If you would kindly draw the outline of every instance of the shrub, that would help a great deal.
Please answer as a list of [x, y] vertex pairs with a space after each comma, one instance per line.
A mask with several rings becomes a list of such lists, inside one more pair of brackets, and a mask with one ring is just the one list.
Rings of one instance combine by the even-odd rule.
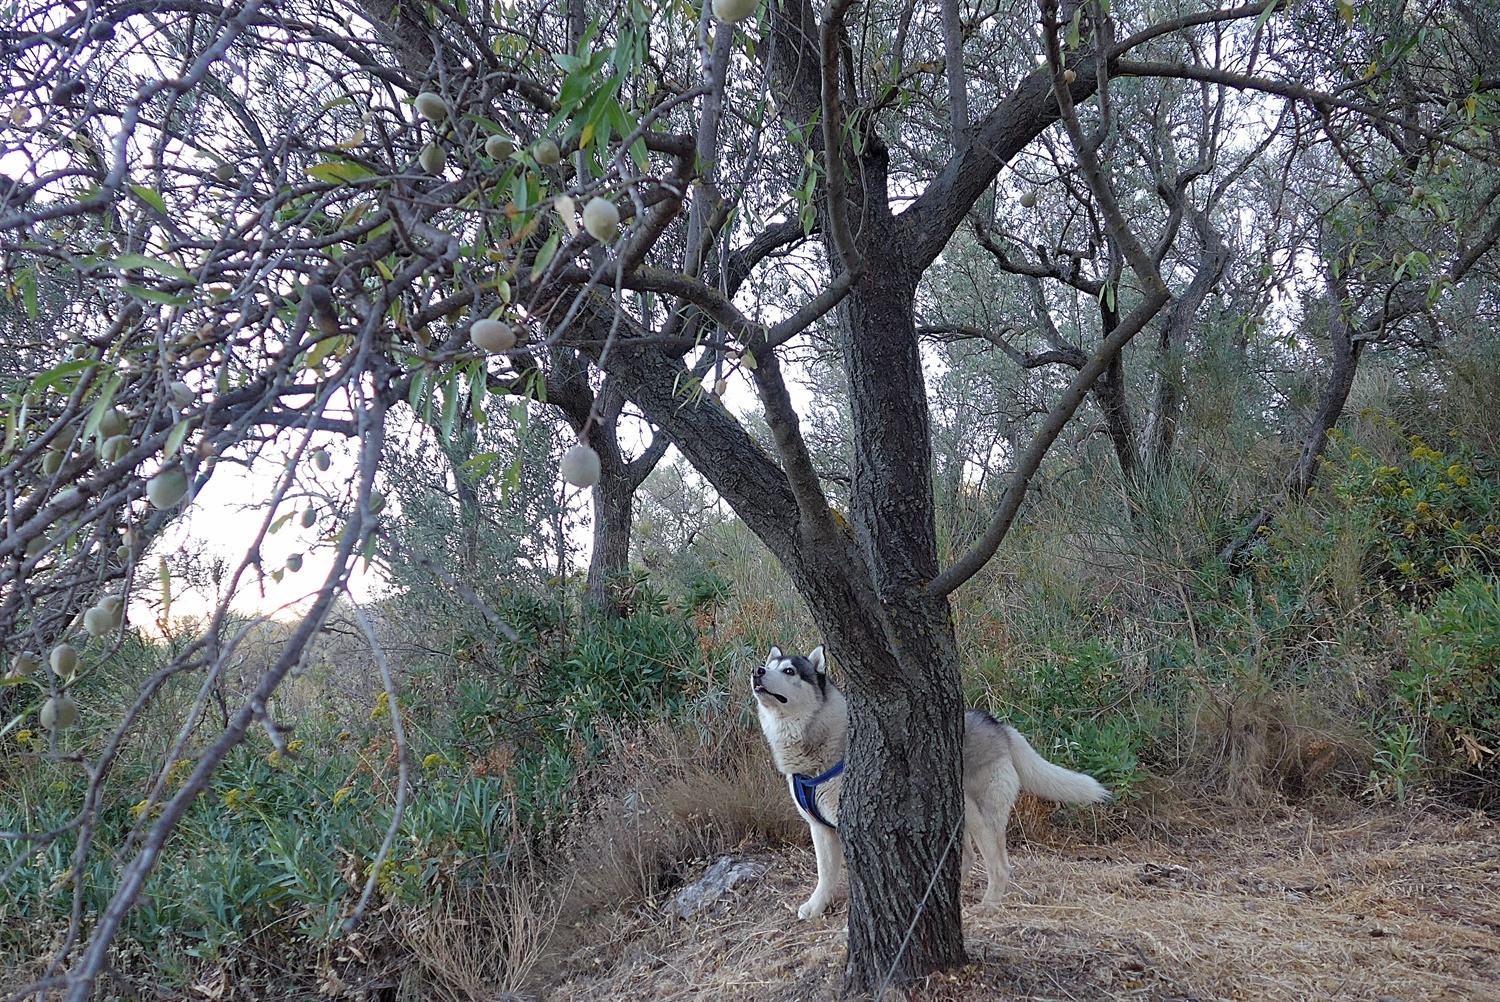
[[[389, 637], [388, 652], [410, 652], [399, 702], [406, 726], [412, 791], [361, 933], [365, 953], [390, 957], [422, 946], [414, 914], [431, 909], [433, 924], [454, 918], [454, 900], [486, 913], [497, 927], [521, 898], [482, 899], [485, 886], [525, 876], [535, 858], [559, 839], [580, 807], [580, 778], [618, 747], [617, 733], [677, 714], [702, 690], [707, 656], [690, 618], [644, 590], [633, 616], [579, 622], [560, 595], [511, 593], [503, 613], [522, 636], [514, 643], [468, 625], [445, 636]], [[119, 944], [121, 977], [133, 978], [147, 971], [165, 988], [180, 987], [210, 963], [243, 969], [248, 958], [276, 956], [277, 964], [312, 979], [371, 874], [371, 864], [394, 816], [398, 756], [387, 726], [392, 704], [379, 688], [354, 702], [341, 672], [313, 665], [273, 709], [286, 751], [257, 731], [228, 757], [184, 817], [129, 918]], [[0, 782], [17, 795], [0, 799], [0, 830], [62, 830], [60, 837], [35, 849], [20, 841], [0, 841], [0, 869], [29, 854], [0, 890], [0, 956], [43, 957], [73, 912], [75, 878], [84, 916], [99, 914], [115, 888], [114, 856], [124, 850], [146, 812], [164, 749], [193, 705], [200, 680], [182, 677], [154, 702], [150, 724], [129, 737], [107, 781], [87, 872], [70, 873], [77, 835], [66, 827], [87, 794], [88, 778], [75, 764], [39, 758], [43, 737], [33, 724], [0, 737]], [[131, 648], [130, 671], [113, 664], [86, 684], [84, 725], [68, 733], [69, 747], [99, 743], [134, 686], [166, 653], [147, 644]], [[507, 947], [518, 976], [531, 962], [526, 933]], [[174, 767], [165, 786], [170, 797], [192, 769], [190, 760]], [[214, 739], [210, 724], [194, 740]]]
[[1462, 773], [1488, 775], [1492, 795], [1500, 786], [1500, 775], [1496, 774], [1497, 757], [1500, 753], [1500, 578], [1467, 572], [1458, 576], [1424, 611], [1412, 613], [1407, 666], [1391, 675], [1392, 692], [1411, 716], [1430, 727], [1427, 746], [1435, 764]]
[[1407, 600], [1419, 600], [1448, 588], [1467, 571], [1500, 572], [1500, 485], [1493, 460], [1463, 445], [1446, 454], [1413, 437], [1410, 455], [1399, 466], [1381, 463], [1360, 447], [1353, 448], [1332, 490], [1346, 509], [1371, 529], [1367, 558], [1369, 575], [1391, 586]]
[[1089, 773], [1122, 798], [1144, 777], [1139, 769], [1141, 752], [1154, 741], [1161, 716], [1145, 701], [1132, 698], [1143, 681], [1143, 658], [1125, 656], [1104, 640], [1096, 638], [1079, 642], [1063, 640], [1014, 666], [982, 657], [973, 674], [979, 690], [975, 704], [1009, 720], [1044, 757], [1066, 767]]

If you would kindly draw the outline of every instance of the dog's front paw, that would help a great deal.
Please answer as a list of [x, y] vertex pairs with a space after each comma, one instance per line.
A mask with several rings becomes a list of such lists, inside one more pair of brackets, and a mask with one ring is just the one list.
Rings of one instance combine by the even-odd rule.
[[814, 896], [800, 906], [797, 913], [799, 920], [804, 920], [820, 916], [825, 912], [828, 903], [827, 899]]
[[997, 879], [992, 878], [980, 903], [982, 908], [997, 908], [1001, 906], [1010, 884], [1010, 875], [1007, 870]]

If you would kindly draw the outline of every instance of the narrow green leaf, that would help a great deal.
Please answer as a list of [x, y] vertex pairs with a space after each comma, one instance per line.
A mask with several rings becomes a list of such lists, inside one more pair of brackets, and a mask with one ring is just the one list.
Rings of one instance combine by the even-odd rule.
[[167, 209], [163, 197], [157, 192], [152, 189], [140, 185], [130, 184], [130, 189], [138, 198], [162, 214], [167, 216]]
[[441, 415], [441, 429], [444, 436], [450, 439], [454, 436], [457, 420], [458, 407], [461, 397], [456, 386], [456, 374], [444, 384], [442, 389], [443, 403]]
[[534, 259], [532, 280], [538, 282], [553, 258], [559, 246], [561, 235], [560, 231], [554, 231], [546, 240]]
[[38, 395], [50, 389], [61, 389], [71, 377], [99, 364], [91, 359], [80, 359], [67, 361], [40, 373], [34, 378], [27, 393]]
[[28, 318], [34, 322], [38, 315], [38, 299], [36, 273], [34, 267], [27, 267], [22, 273], [20, 281], [25, 308]]
[[[14, 717], [2, 728], [0, 728], [0, 738], [4, 737], [12, 731], [18, 728], [28, 715], [29, 711], [24, 711]], [[17, 682], [22, 681], [18, 677]]]
[[161, 618], [164, 623], [169, 620], [172, 600], [170, 567], [164, 556], [159, 559], [159, 577], [162, 608]]
[[1275, 12], [1277, 7], [1277, 0], [1272, 0], [1258, 17], [1254, 25], [1254, 31], [1257, 33], [1261, 30]]
[[471, 414], [476, 422], [482, 424], [485, 420], [484, 404], [486, 399], [488, 387], [488, 379], [482, 363], [475, 362], [469, 374]]
[[3, 445], [0, 449], [0, 453], [8, 456], [14, 449], [19, 438], [21, 427], [16, 407], [12, 404], [6, 408], [5, 417], [6, 428]]
[[113, 266], [123, 271], [142, 269], [150, 269], [167, 276], [187, 281], [193, 281], [192, 276], [183, 268], [170, 262], [135, 253], [127, 253], [116, 258], [112, 261]]
[[192, 303], [192, 296], [188, 293], [172, 293], [161, 290], [133, 285], [126, 285], [123, 291], [146, 301], [169, 306], [184, 306]]
[[473, 478], [477, 480], [488, 476], [500, 458], [500, 454], [494, 451], [490, 451], [474, 456], [460, 464], [460, 469], [467, 473], [472, 474]]
[[192, 422], [188, 420], [179, 420], [174, 425], [169, 435], [164, 448], [164, 455], [170, 457], [176, 454], [181, 448], [191, 428]]
[[414, 410], [418, 408], [419, 401], [428, 397], [430, 392], [430, 383], [432, 376], [432, 370], [426, 368], [415, 374], [411, 382], [407, 402]]
[[306, 368], [315, 368], [321, 365], [323, 361], [333, 355], [340, 354], [353, 344], [352, 336], [346, 335], [340, 335], [332, 338], [326, 338], [316, 344], [308, 353]]
[[334, 184], [353, 183], [380, 176], [373, 171], [355, 162], [339, 160], [318, 164], [307, 168], [306, 173], [314, 179]]

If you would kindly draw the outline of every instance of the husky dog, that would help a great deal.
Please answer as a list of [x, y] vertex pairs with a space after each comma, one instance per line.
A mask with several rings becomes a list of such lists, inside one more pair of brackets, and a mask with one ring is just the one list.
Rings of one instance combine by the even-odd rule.
[[[751, 681], [760, 723], [779, 771], [786, 775], [800, 814], [810, 825], [819, 878], [811, 897], [797, 909], [801, 920], [820, 915], [827, 908], [842, 870], [842, 850], [838, 830], [838, 806], [847, 734], [846, 697], [828, 678], [821, 645], [806, 656], [787, 656], [773, 646], [765, 663], [752, 671]], [[974, 861], [973, 842], [983, 857], [989, 877], [984, 906], [997, 904], [1011, 873], [1005, 839], [1009, 815], [1021, 790], [1064, 803], [1091, 803], [1109, 800], [1110, 794], [1093, 778], [1049, 763], [1036, 753], [1018, 731], [982, 711], [968, 710], [965, 716], [963, 783], [966, 815], [961, 874], [967, 874]]]

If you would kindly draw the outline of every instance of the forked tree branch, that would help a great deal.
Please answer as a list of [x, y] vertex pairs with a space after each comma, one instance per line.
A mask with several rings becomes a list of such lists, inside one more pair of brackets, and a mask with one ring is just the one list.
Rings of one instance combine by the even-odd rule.
[[1235, 89], [1276, 95], [1326, 112], [1330, 109], [1349, 111], [1369, 120], [1408, 130], [1433, 142], [1459, 151], [1479, 162], [1494, 164], [1500, 161], [1491, 148], [1460, 142], [1451, 135], [1410, 121], [1372, 105], [1286, 81], [1237, 73], [1209, 66], [1141, 60], [1127, 60], [1122, 58], [1111, 65], [1118, 76], [1169, 78], [1202, 81]]
[[1166, 288], [1154, 261], [1126, 221], [1113, 188], [1098, 158], [1096, 145], [1084, 135], [1069, 88], [1071, 82], [1065, 74], [1078, 72], [1065, 67], [1058, 37], [1057, 0], [1042, 0], [1043, 35], [1061, 120], [1073, 146], [1079, 168], [1104, 219], [1107, 233], [1119, 248], [1149, 295], [1165, 294]]
[[843, 156], [843, 121], [841, 91], [839, 83], [839, 46], [844, 16], [855, 0], [831, 0], [819, 28], [821, 83], [821, 125], [823, 139], [830, 237], [837, 251], [844, 269], [857, 275], [864, 267], [849, 227], [848, 216], [846, 167]]
[[981, 539], [966, 553], [926, 585], [928, 592], [936, 596], [947, 596], [975, 575], [994, 556], [1018, 514], [1030, 483], [1052, 445], [1116, 354], [1160, 312], [1170, 298], [1164, 288], [1149, 293], [1119, 324], [1078, 372], [1055, 404], [1009, 475], [1009, 484]]

